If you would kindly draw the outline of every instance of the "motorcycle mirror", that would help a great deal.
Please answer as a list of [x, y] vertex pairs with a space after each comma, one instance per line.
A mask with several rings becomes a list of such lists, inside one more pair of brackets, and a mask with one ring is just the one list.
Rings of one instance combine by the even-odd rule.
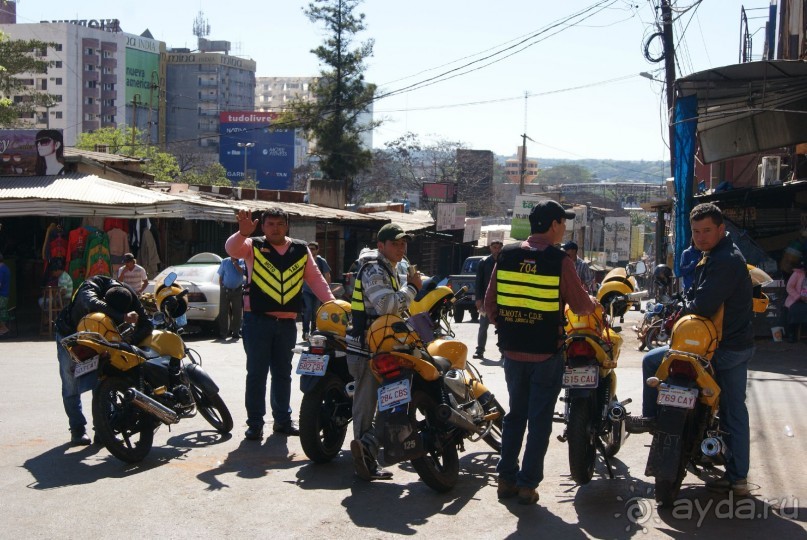
[[647, 271], [647, 267], [644, 261], [638, 261], [635, 266], [635, 274], [641, 275], [646, 273]]
[[176, 273], [172, 271], [166, 276], [164, 280], [164, 285], [167, 287], [171, 287], [169, 286], [173, 285], [177, 278], [177, 274]]
[[156, 312], [152, 317], [152, 323], [156, 325], [160, 325], [164, 323], [165, 321], [165, 317], [163, 313], [161, 312]]
[[408, 333], [410, 330], [406, 323], [404, 322], [396, 322], [391, 325], [391, 329], [396, 333]]

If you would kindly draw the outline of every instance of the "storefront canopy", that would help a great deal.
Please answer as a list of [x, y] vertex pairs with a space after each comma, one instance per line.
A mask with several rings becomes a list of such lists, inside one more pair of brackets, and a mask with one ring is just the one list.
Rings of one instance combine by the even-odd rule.
[[94, 216], [128, 218], [159, 217], [234, 221], [234, 213], [231, 205], [213, 201], [195, 200], [103, 179], [93, 175], [74, 174], [63, 176], [14, 177], [0, 177], [0, 217], [27, 216]]
[[709, 163], [786, 146], [807, 142], [807, 62], [801, 61], [776, 60], [745, 63], [726, 66], [695, 73], [676, 81], [677, 92], [680, 97], [697, 95], [697, 134], [704, 162]]

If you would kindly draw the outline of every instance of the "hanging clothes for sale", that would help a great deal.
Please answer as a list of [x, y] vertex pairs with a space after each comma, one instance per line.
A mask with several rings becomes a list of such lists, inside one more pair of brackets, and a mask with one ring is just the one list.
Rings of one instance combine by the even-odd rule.
[[129, 237], [130, 251], [136, 258], [140, 259], [139, 251], [142, 243], [142, 231], [150, 229], [150, 222], [148, 218], [129, 220]]
[[47, 230], [45, 242], [43, 246], [43, 255], [44, 267], [43, 269], [46, 273], [48, 269], [52, 264], [57, 264], [64, 268], [66, 264], [68, 248], [68, 238], [60, 224], [53, 224]]
[[123, 255], [129, 251], [128, 234], [120, 228], [115, 227], [107, 231], [107, 234], [109, 239], [110, 261], [112, 265], [113, 276], [117, 276], [118, 269], [123, 265]]
[[153, 277], [159, 272], [159, 265], [161, 261], [158, 252], [156, 243], [150, 229], [146, 229], [141, 232], [141, 238], [140, 253], [138, 257], [138, 262], [145, 269], [148, 276]]
[[97, 230], [89, 235], [87, 243], [86, 256], [86, 279], [95, 275], [100, 275], [111, 276], [111, 267], [108, 235], [102, 231]]
[[117, 228], [122, 230], [127, 233], [129, 229], [129, 220], [121, 218], [105, 218], [103, 225], [103, 230], [108, 233], [112, 230]]
[[67, 271], [73, 281], [74, 291], [84, 281], [86, 272], [86, 258], [85, 260], [87, 240], [91, 231], [90, 228], [81, 226], [71, 230], [68, 236]]

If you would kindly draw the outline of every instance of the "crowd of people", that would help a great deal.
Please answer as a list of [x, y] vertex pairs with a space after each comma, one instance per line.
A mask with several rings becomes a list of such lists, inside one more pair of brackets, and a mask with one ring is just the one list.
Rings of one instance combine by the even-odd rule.
[[[501, 456], [497, 465], [499, 498], [516, 498], [523, 504], [537, 503], [555, 407], [561, 389], [564, 369], [564, 309], [567, 305], [578, 315], [592, 314], [597, 307], [592, 272], [578, 256], [575, 242], [560, 245], [573, 214], [554, 201], [537, 202], [529, 215], [530, 235], [526, 240], [505, 246], [499, 241], [490, 243], [490, 255], [479, 264], [476, 286], [480, 323], [475, 358], [484, 358], [489, 325], [494, 325], [509, 397], [508, 411], [503, 419]], [[221, 299], [220, 337], [242, 337], [246, 358], [245, 401], [247, 441], [263, 441], [268, 399], [273, 433], [290, 437], [300, 434], [290, 404], [293, 348], [297, 342], [296, 317], [303, 315], [302, 339], [306, 340], [315, 329], [313, 317], [319, 303], [335, 300], [329, 285], [331, 268], [319, 254], [318, 244], [288, 237], [289, 217], [282, 209], [271, 209], [254, 220], [248, 210], [237, 211], [238, 230], [229, 237], [224, 246], [228, 255], [219, 268]], [[712, 318], [724, 309], [733, 315], [722, 320], [722, 335], [714, 360], [721, 392], [720, 419], [732, 449], [724, 477], [708, 484], [713, 489], [747, 496], [750, 462], [749, 421], [745, 393], [748, 365], [755, 353], [752, 323], [752, 285], [743, 256], [726, 231], [720, 209], [709, 203], [696, 206], [690, 214], [692, 242], [687, 260], [686, 312]], [[353, 437], [350, 448], [357, 477], [369, 481], [390, 479], [393, 474], [379, 466], [379, 437], [375, 425], [378, 384], [368, 368], [367, 330], [373, 321], [386, 314], [404, 316], [423, 285], [423, 276], [406, 261], [407, 245], [412, 236], [392, 222], [378, 230], [375, 249], [366, 251], [359, 261], [351, 301], [352, 323], [347, 336], [347, 367], [356, 384], [353, 399]], [[92, 311], [102, 311], [115, 321], [136, 323], [139, 332], [151, 331], [138, 297], [147, 282], [145, 272], [128, 253], [116, 279], [99, 276], [84, 281], [57, 321], [56, 343], [62, 381], [62, 395], [73, 444], [90, 444], [79, 394], [95, 385], [92, 377], [72, 378], [70, 358], [58, 341], [75, 330], [79, 319]], [[803, 262], [788, 281], [788, 309], [793, 325], [807, 316], [807, 287]], [[656, 411], [655, 388], [644, 389], [642, 415], [628, 418], [627, 429], [635, 434], [654, 430]], [[643, 379], [654, 374], [668, 348], [663, 347], [651, 351], [643, 358]], [[5, 279], [0, 255], [0, 317]]]

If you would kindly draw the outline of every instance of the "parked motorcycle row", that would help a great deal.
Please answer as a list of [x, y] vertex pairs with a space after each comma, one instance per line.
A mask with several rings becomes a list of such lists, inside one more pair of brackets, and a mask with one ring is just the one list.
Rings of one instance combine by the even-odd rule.
[[[370, 367], [379, 383], [377, 417], [384, 464], [409, 461], [424, 483], [440, 493], [451, 490], [459, 479], [460, 455], [468, 442], [484, 441], [496, 453], [500, 452], [504, 408], [483, 382], [480, 372], [468, 358], [468, 346], [454, 338], [450, 323], [455, 303], [466, 291], [456, 291], [429, 279], [410, 307], [409, 317], [381, 316], [369, 328]], [[199, 355], [185, 344], [175, 322], [187, 309], [186, 292], [173, 282], [177, 276], [171, 273], [155, 293], [154, 333], [143, 343], [133, 346], [124, 341], [130, 328], [118, 327], [100, 312], [83, 318], [77, 332], [62, 341], [76, 363], [76, 377], [97, 370], [100, 383], [93, 395], [93, 416], [97, 437], [112, 455], [126, 462], [139, 462], [149, 454], [157, 428], [200, 414], [222, 435], [232, 431], [233, 419], [212, 378], [201, 367]], [[655, 477], [657, 501], [668, 505], [677, 496], [688, 465], [696, 469], [723, 463], [728, 450], [718, 427], [719, 394], [711, 359], [719, 340], [721, 322], [692, 315], [681, 316], [681, 297], [651, 303], [638, 330], [645, 348], [669, 341], [670, 347], [659, 370], [645, 383], [658, 389], [659, 415], [648, 458], [646, 475]], [[600, 305], [594, 313], [581, 317], [566, 309], [566, 326], [563, 412], [555, 418], [566, 426], [559, 440], [568, 444], [570, 475], [578, 485], [588, 484], [593, 476], [598, 453], [613, 478], [609, 459], [618, 453], [627, 438], [625, 423], [629, 401], [617, 397], [617, 369], [622, 339], [618, 323], [647, 293], [637, 290], [635, 275], [647, 271], [641, 262], [636, 267], [614, 269], [605, 277], [596, 295]], [[338, 300], [323, 304], [316, 314], [316, 330], [305, 345], [295, 349], [299, 356], [297, 367], [303, 394], [299, 422], [301, 447], [312, 461], [325, 464], [340, 455], [352, 417], [353, 380], [347, 369], [345, 334], [350, 322], [350, 303]]]

